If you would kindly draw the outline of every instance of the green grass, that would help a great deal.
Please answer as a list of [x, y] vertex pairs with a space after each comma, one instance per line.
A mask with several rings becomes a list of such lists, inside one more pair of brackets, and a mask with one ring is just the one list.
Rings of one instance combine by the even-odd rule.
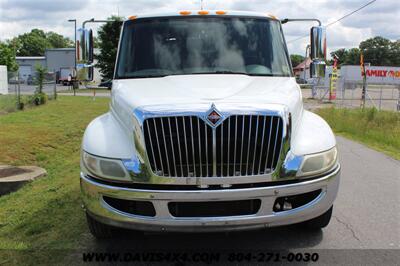
[[[14, 94], [11, 94], [7, 95], [0, 95], [0, 115], [17, 111], [16, 97]], [[21, 98], [21, 102], [27, 105], [28, 101], [28, 97], [24, 95], [22, 95]]]
[[[14, 193], [0, 197], [0, 249], [4, 249], [0, 254], [0, 265], [7, 264], [31, 264], [57, 262], [57, 256], [53, 257], [48, 254], [48, 250], [69, 249], [76, 248], [79, 242], [81, 234], [87, 230], [81, 204], [79, 185], [79, 159], [81, 139], [86, 126], [93, 118], [107, 111], [109, 99], [99, 98], [94, 101], [89, 97], [69, 97], [65, 96], [42, 106], [23, 111], [0, 116], [0, 164], [25, 165], [37, 165], [46, 169], [48, 175], [25, 186], [20, 190]], [[20, 250], [17, 256], [8, 256], [4, 250]], [[22, 252], [32, 250], [36, 252]]]
[[315, 111], [321, 116], [330, 124], [335, 133], [365, 144], [394, 158], [400, 160], [400, 112], [380, 111], [373, 108], [364, 110], [360, 109], [345, 109], [325, 108]]
[[[17, 98], [15, 94], [9, 94], [7, 95], [0, 95], [0, 115], [2, 115], [14, 112], [19, 111], [17, 108]], [[21, 95], [20, 97], [20, 101], [23, 105], [23, 109], [25, 110], [36, 107], [36, 106], [33, 102], [33, 95]], [[47, 100], [51, 100], [53, 99], [53, 95], [51, 94], [47, 94]]]

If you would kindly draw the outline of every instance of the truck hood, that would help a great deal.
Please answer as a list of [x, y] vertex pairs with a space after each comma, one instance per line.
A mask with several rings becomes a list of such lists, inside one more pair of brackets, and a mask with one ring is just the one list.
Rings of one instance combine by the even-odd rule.
[[218, 109], [218, 103], [227, 104], [244, 104], [248, 105], [267, 104], [278, 104], [286, 107], [291, 111], [293, 122], [295, 123], [302, 110], [302, 104], [301, 91], [294, 78], [288, 77], [263, 77], [240, 75], [221, 74], [217, 75], [200, 74], [198, 75], [187, 75], [171, 76], [156, 78], [147, 78], [114, 80], [113, 85], [111, 105], [115, 115], [121, 116], [120, 120], [131, 119], [131, 115], [136, 108], [146, 108], [146, 106], [163, 105], [174, 106], [196, 104], [215, 104]]

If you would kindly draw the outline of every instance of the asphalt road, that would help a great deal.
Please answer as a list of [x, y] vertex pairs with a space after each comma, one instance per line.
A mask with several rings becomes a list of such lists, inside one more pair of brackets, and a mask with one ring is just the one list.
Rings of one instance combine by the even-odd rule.
[[[341, 137], [337, 137], [340, 160], [342, 167], [342, 174], [339, 194], [334, 206], [333, 216], [329, 226], [319, 231], [308, 231], [298, 226], [288, 226], [255, 231], [228, 233], [182, 234], [171, 233], [165, 234], [150, 233], [137, 239], [135, 235], [127, 232], [113, 240], [103, 241], [96, 240], [88, 233], [82, 236], [82, 240], [78, 248], [94, 251], [126, 250], [155, 251], [183, 251], [188, 250], [192, 252], [203, 250], [214, 252], [227, 251], [241, 252], [269, 250], [276, 250], [312, 252], [318, 252], [321, 256], [320, 262], [324, 264], [342, 263], [396, 265], [400, 259], [400, 238], [400, 162], [357, 143]], [[76, 254], [80, 259], [82, 254]]]

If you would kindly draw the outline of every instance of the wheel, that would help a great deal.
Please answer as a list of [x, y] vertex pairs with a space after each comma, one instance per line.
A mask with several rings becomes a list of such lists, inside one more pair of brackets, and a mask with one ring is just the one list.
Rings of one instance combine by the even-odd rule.
[[116, 229], [110, 226], [99, 222], [86, 213], [87, 223], [90, 231], [93, 236], [98, 239], [110, 238], [114, 236], [115, 234]]
[[333, 207], [332, 205], [331, 208], [327, 211], [321, 215], [317, 217], [310, 220], [304, 222], [304, 224], [307, 228], [312, 229], [320, 229], [326, 227], [329, 223], [331, 219], [332, 215]]

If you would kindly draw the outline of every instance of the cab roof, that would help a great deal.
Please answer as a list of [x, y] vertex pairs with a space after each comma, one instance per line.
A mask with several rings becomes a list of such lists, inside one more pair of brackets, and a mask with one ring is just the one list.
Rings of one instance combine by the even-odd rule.
[[149, 13], [129, 16], [127, 20], [131, 20], [143, 18], [169, 17], [184, 16], [236, 16], [251, 17], [266, 18], [276, 20], [278, 20], [278, 18], [266, 12], [266, 13], [246, 11], [221, 10], [183, 10], [179, 11], [172, 12], [156, 13]]

